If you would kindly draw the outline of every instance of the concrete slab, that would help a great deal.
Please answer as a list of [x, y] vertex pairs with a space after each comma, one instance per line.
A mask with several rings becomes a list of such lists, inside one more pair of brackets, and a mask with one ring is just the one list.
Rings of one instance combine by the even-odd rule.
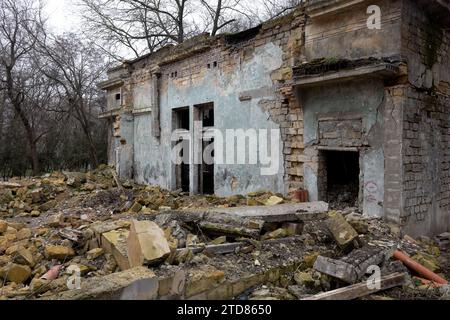
[[235, 207], [237, 208], [219, 208], [210, 210], [207, 212], [233, 215], [244, 218], [256, 219], [265, 221], [266, 222], [276, 222], [299, 221], [305, 221], [320, 220], [326, 218], [329, 207], [327, 203], [323, 202], [308, 202], [310, 203], [284, 204], [273, 206]]

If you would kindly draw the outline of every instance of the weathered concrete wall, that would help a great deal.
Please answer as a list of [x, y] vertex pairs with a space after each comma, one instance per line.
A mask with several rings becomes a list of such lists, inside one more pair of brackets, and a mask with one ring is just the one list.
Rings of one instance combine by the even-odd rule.
[[[354, 59], [370, 57], [387, 57], [399, 54], [401, 41], [401, 6], [402, 0], [377, 0], [375, 1], [367, 1], [348, 7], [347, 9], [309, 19], [305, 29], [306, 33], [305, 46], [305, 54], [308, 61], [319, 58], [341, 58]], [[367, 25], [367, 21], [370, 16], [367, 12], [367, 8], [371, 5], [378, 5], [381, 9], [382, 24], [381, 29], [368, 29]]]
[[[381, 113], [384, 107], [384, 87], [381, 80], [369, 80], [344, 82], [334, 85], [324, 85], [312, 88], [301, 89], [300, 98], [302, 102], [304, 113], [305, 164], [305, 188], [310, 192], [310, 200], [315, 201], [319, 200], [319, 147], [330, 147], [339, 150], [346, 150], [343, 148], [356, 148], [360, 151], [362, 176], [361, 184], [364, 188], [363, 192], [362, 207], [365, 214], [378, 217], [383, 216], [384, 186], [384, 158], [382, 144], [384, 135]], [[320, 134], [321, 128], [326, 131]], [[348, 127], [352, 128], [349, 132]]]
[[[143, 183], [158, 184], [171, 189], [174, 181], [171, 158], [172, 143], [170, 139], [172, 134], [172, 109], [189, 106], [193, 115], [195, 105], [213, 102], [215, 111], [215, 128], [221, 131], [225, 137], [225, 129], [279, 129], [278, 125], [268, 119], [268, 115], [258, 106], [258, 102], [265, 97], [273, 97], [275, 93], [270, 75], [273, 70], [278, 69], [281, 65], [281, 48], [273, 44], [269, 44], [255, 50], [251, 59], [242, 64], [238, 55], [234, 57], [233, 62], [226, 62], [231, 58], [217, 56], [212, 53], [207, 53], [202, 56], [188, 59], [162, 70], [163, 75], [161, 91], [161, 142], [157, 141], [150, 136], [150, 116], [135, 117], [135, 164], [136, 180]], [[215, 180], [216, 194], [224, 196], [240, 193], [247, 193], [264, 188], [280, 192], [284, 192], [282, 146], [278, 149], [280, 168], [279, 173], [274, 176], [262, 177], [260, 171], [260, 165], [216, 165], [215, 170]], [[266, 92], [263, 96], [242, 103], [239, 99], [239, 92], [247, 90], [262, 90]], [[134, 101], [143, 101], [145, 92], [135, 90]], [[220, 65], [216, 68], [207, 69], [207, 61], [213, 63], [212, 58]], [[170, 69], [177, 70], [178, 77], [174, 79], [166, 74], [171, 74]], [[230, 71], [225, 71], [227, 63], [234, 63], [235, 68]], [[197, 68], [201, 71], [197, 74], [191, 71]], [[183, 69], [185, 65], [192, 68]]]
[[[120, 115], [115, 118], [119, 124], [109, 147], [115, 149], [116, 164], [121, 174], [130, 175], [123, 168], [132, 171], [135, 180], [140, 183], [155, 184], [171, 189], [176, 187], [175, 168], [171, 160], [173, 143], [171, 138], [174, 127], [174, 109], [189, 107], [191, 117], [191, 129], [197, 113], [196, 106], [206, 103], [214, 103], [215, 128], [225, 135], [227, 129], [243, 129], [268, 130], [270, 140], [270, 129], [280, 130], [281, 139], [278, 150], [268, 150], [276, 155], [277, 172], [272, 175], [261, 175], [261, 169], [266, 166], [248, 164], [219, 164], [215, 166], [215, 190], [217, 195], [224, 196], [247, 193], [263, 189], [284, 193], [297, 182], [297, 187], [302, 185], [302, 172], [299, 167], [299, 157], [302, 146], [302, 117], [289, 82], [292, 76], [291, 67], [297, 62], [303, 42], [303, 15], [296, 13], [271, 22], [256, 30], [229, 38], [224, 36], [204, 41], [188, 41], [184, 49], [164, 49], [154, 55], [144, 57], [114, 71], [109, 75], [123, 78], [124, 84], [121, 89], [123, 95], [122, 109], [133, 116], [125, 122]], [[161, 137], [155, 138], [152, 134], [154, 119], [152, 100], [152, 72], [156, 69], [161, 73], [160, 84], [160, 119]], [[195, 191], [194, 184], [197, 173], [191, 168], [191, 191]], [[131, 166], [129, 162], [130, 154], [132, 158]], [[133, 130], [129, 130], [131, 122]]]

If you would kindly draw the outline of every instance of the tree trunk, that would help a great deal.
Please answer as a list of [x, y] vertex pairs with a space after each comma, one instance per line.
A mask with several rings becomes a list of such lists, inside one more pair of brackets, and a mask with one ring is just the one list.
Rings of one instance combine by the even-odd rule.
[[14, 92], [14, 85], [11, 68], [6, 68], [7, 82], [7, 94], [10, 101], [13, 106], [15, 111], [19, 116], [24, 127], [26, 132], [26, 136], [28, 144], [30, 156], [33, 175], [37, 176], [40, 172], [40, 167], [37, 149], [37, 142], [34, 134], [33, 129], [22, 107], [23, 100], [23, 96], [21, 92], [17, 93]]

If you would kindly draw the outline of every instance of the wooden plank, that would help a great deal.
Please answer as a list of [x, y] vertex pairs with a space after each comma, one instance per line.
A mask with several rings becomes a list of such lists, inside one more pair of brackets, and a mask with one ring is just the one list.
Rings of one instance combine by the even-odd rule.
[[363, 282], [353, 285], [346, 287], [323, 293], [310, 297], [301, 300], [351, 300], [372, 294], [381, 291], [389, 289], [395, 287], [403, 285], [405, 283], [406, 275], [405, 273], [395, 273], [390, 275], [382, 277], [380, 281], [380, 289], [370, 289], [367, 282]]

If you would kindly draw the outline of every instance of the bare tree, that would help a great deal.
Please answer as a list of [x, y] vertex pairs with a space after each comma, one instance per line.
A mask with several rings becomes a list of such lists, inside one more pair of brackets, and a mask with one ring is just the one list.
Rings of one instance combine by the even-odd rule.
[[216, 35], [221, 31], [225, 29], [232, 29], [231, 25], [235, 25], [243, 19], [252, 20], [251, 16], [247, 10], [245, 5], [245, 1], [241, 0], [200, 0], [200, 4], [205, 8], [205, 13], [206, 17], [204, 23], [207, 30], [210, 30], [211, 35]]
[[104, 74], [106, 70], [106, 63], [101, 54], [92, 43], [84, 43], [74, 34], [65, 34], [67, 35], [51, 38], [47, 37], [38, 41], [40, 54], [46, 62], [42, 64], [41, 71], [49, 81], [51, 81], [60, 93], [61, 98], [65, 103], [60, 103], [58, 112], [66, 113], [78, 121], [85, 136], [88, 146], [91, 162], [95, 167], [99, 164], [97, 148], [94, 137], [95, 133], [93, 130], [94, 124], [97, 120], [98, 110], [95, 102], [99, 93], [96, 87], [96, 84]]
[[[231, 30], [235, 31], [237, 26], [250, 25], [256, 20], [252, 11], [248, 9], [248, 0], [80, 0], [87, 32], [98, 39], [100, 37], [103, 41], [102, 47], [106, 52], [112, 49], [120, 52], [114, 56], [119, 60], [122, 53], [120, 47], [130, 51], [135, 57], [139, 57], [145, 52], [152, 52], [170, 43], [177, 44], [184, 42], [187, 38], [203, 32], [208, 32], [214, 35], [225, 30]], [[241, 23], [245, 19], [247, 23]]]
[[10, 103], [21, 122], [25, 130], [33, 172], [35, 174], [39, 173], [40, 169], [37, 147], [38, 136], [29, 114], [26, 110], [27, 91], [31, 86], [29, 85], [30, 73], [29, 57], [35, 47], [35, 38], [30, 36], [33, 32], [37, 33], [41, 28], [41, 17], [40, 19], [41, 8], [29, 0], [2, 0], [0, 3], [0, 64], [3, 76], [1, 80], [3, 89], [5, 89], [8, 102]]
[[[192, 12], [191, 7], [187, 6], [194, 0], [80, 0], [84, 20], [86, 21], [86, 29], [91, 35], [95, 34], [96, 39], [100, 37], [107, 46], [101, 45], [105, 52], [113, 46], [120, 51], [120, 47], [129, 51], [136, 57], [140, 56], [145, 52], [153, 52], [157, 49], [169, 43], [180, 43], [184, 41], [186, 36], [195, 33], [187, 27], [189, 25], [186, 21], [188, 15]], [[113, 56], [118, 60], [121, 59], [120, 53]]]
[[258, 17], [262, 21], [273, 19], [289, 13], [301, 4], [305, 2], [305, 0], [255, 0], [257, 1], [255, 6], [254, 15]]

